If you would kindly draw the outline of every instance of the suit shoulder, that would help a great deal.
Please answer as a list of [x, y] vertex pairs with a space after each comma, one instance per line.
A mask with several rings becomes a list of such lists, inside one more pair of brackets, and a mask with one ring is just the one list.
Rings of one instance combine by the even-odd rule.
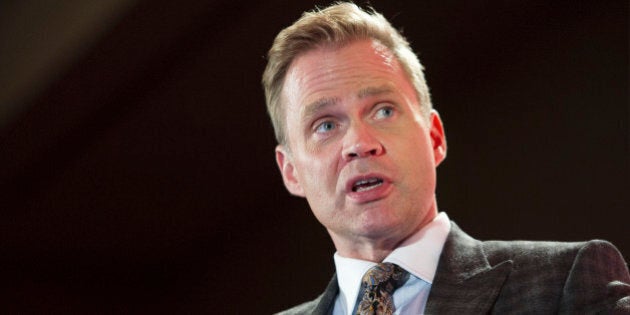
[[487, 241], [483, 242], [484, 250], [488, 256], [489, 261], [497, 261], [512, 260], [517, 268], [520, 264], [529, 264], [534, 261], [540, 264], [554, 264], [563, 263], [570, 267], [576, 259], [584, 259], [591, 260], [597, 257], [606, 257], [624, 261], [616, 247], [609, 242], [602, 240], [593, 240], [584, 242], [561, 242], [539, 241]]
[[592, 240], [587, 242], [581, 243], [584, 245], [580, 247], [579, 254], [583, 255], [590, 253], [594, 253], [598, 255], [610, 255], [616, 258], [624, 258], [616, 247], [616, 246], [609, 242], [604, 240]]
[[490, 262], [499, 262], [507, 260], [512, 260], [517, 268], [522, 264], [531, 264], [532, 261], [543, 263], [547, 262], [557, 264], [559, 260], [564, 261], [569, 264], [574, 258], [581, 248], [585, 246], [588, 242], [560, 242], [538, 241], [484, 241], [483, 246], [484, 250], [487, 255]]
[[575, 272], [612, 281], [617, 280], [625, 282], [626, 284], [630, 283], [630, 275], [628, 271], [627, 265], [622, 255], [614, 245], [606, 241], [598, 240], [586, 242], [579, 250], [576, 256], [573, 268]]
[[590, 241], [574, 242], [542, 241], [526, 241], [522, 240], [506, 241], [492, 240], [486, 241], [482, 241], [484, 249], [490, 252], [502, 252], [515, 253], [526, 252], [529, 254], [555, 254], [576, 253], [581, 250], [612, 251], [619, 252], [614, 245], [608, 241], [595, 239]]

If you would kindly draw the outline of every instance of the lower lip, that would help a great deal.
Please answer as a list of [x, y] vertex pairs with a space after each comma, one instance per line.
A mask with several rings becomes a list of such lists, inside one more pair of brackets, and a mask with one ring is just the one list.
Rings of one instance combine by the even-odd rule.
[[383, 182], [382, 184], [369, 190], [353, 192], [355, 191], [352, 191], [346, 194], [352, 200], [357, 203], [366, 203], [376, 201], [384, 198], [391, 192], [392, 186], [390, 182]]

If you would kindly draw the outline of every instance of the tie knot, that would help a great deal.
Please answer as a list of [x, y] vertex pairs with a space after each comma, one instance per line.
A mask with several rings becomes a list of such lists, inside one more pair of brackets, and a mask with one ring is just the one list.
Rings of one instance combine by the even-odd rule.
[[387, 292], [390, 294], [397, 288], [404, 284], [408, 277], [408, 273], [397, 265], [390, 263], [381, 263], [369, 269], [362, 278], [362, 285], [366, 288], [378, 288]]
[[357, 315], [388, 315], [393, 314], [395, 308], [392, 297], [393, 291], [402, 285], [409, 278], [409, 273], [393, 263], [381, 263], [368, 270], [362, 279], [362, 294], [359, 295], [359, 303], [357, 306]]

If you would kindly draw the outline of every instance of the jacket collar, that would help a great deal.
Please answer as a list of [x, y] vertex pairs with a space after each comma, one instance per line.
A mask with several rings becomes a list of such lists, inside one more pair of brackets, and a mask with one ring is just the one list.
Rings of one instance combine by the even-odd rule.
[[332, 312], [336, 297], [339, 292], [338, 282], [336, 274], [334, 274], [327, 287], [323, 294], [318, 298], [319, 300], [315, 308], [312, 313], [313, 314], [323, 315], [332, 314]]
[[506, 278], [512, 270], [512, 261], [508, 260], [499, 263], [493, 266], [489, 263], [481, 242], [472, 238], [462, 231], [453, 221], [451, 230], [443, 249], [434, 281], [429, 296], [425, 310], [429, 314], [436, 314], [462, 312], [467, 313], [487, 313], [492, 307]]
[[[480, 241], [474, 239], [461, 230], [455, 223], [451, 221], [451, 229], [441, 254], [436, 273], [425, 309], [426, 314], [446, 314], [459, 312], [464, 314], [477, 313], [488, 313], [492, 307], [507, 277], [512, 269], [512, 261], [508, 260], [491, 265], [488, 260]], [[334, 275], [324, 292], [320, 297], [317, 305], [312, 314], [331, 314], [335, 299], [339, 291], [336, 274]]]

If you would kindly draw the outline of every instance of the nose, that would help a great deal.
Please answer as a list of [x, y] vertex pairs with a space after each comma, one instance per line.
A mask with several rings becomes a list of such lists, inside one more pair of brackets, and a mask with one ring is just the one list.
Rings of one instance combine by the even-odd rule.
[[363, 124], [358, 123], [352, 125], [345, 134], [344, 140], [344, 144], [342, 152], [343, 158], [348, 161], [358, 158], [362, 158], [372, 156], [378, 156], [384, 153], [384, 148], [378, 139], [373, 135], [373, 131]]

